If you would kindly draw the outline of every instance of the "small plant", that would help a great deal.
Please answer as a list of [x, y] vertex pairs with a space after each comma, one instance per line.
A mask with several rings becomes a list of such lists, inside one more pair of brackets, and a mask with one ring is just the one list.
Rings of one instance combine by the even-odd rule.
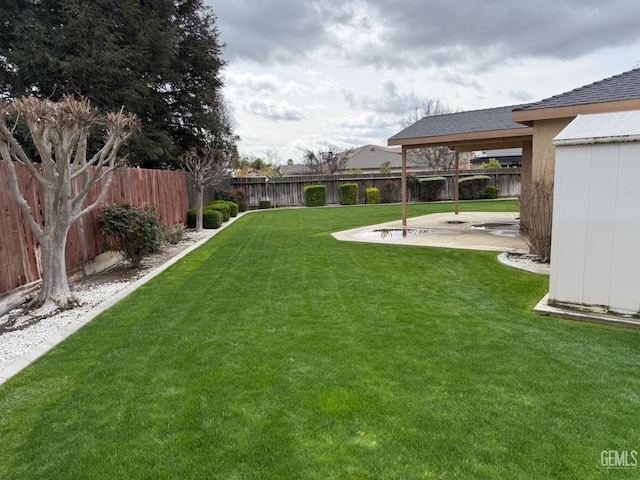
[[484, 198], [486, 188], [490, 180], [490, 177], [483, 175], [475, 175], [477, 176], [464, 177], [459, 180], [459, 200], [475, 200]]
[[304, 192], [305, 204], [309, 207], [313, 207], [324, 206], [326, 202], [326, 186], [322, 185], [312, 185], [304, 187]]
[[185, 233], [185, 226], [179, 223], [177, 223], [172, 225], [165, 228], [164, 233], [164, 237], [167, 242], [174, 245], [179, 243], [184, 237]]
[[488, 199], [494, 199], [498, 198], [499, 192], [499, 188], [493, 185], [487, 185], [486, 190], [485, 188], [485, 193], [484, 197]]
[[[223, 215], [220, 211], [205, 207], [203, 210], [203, 229], [217, 229], [222, 225], [223, 221]], [[187, 226], [190, 228], [195, 228], [196, 224], [196, 209], [189, 209], [187, 216]]]
[[358, 197], [358, 183], [347, 183], [339, 186], [341, 205], [356, 205]]
[[271, 208], [271, 204], [270, 200], [260, 200], [259, 205], [259, 209], [269, 209]]
[[365, 200], [366, 204], [379, 204], [380, 202], [380, 192], [378, 188], [374, 187], [370, 187], [365, 190]]
[[388, 162], [386, 162], [380, 165], [380, 173], [386, 174], [391, 172], [390, 166]]
[[380, 193], [380, 203], [394, 203], [398, 201], [399, 193], [399, 188], [393, 180], [388, 180], [383, 183]]
[[164, 227], [156, 215], [153, 207], [140, 208], [124, 204], [124, 205], [105, 206], [99, 216], [102, 235], [107, 237], [106, 245], [109, 249], [121, 252], [134, 268], [140, 267], [143, 258], [147, 255], [158, 252], [163, 242]]
[[434, 176], [420, 179], [420, 199], [426, 201], [434, 201], [440, 198], [441, 193], [446, 183], [446, 179], [443, 177]]

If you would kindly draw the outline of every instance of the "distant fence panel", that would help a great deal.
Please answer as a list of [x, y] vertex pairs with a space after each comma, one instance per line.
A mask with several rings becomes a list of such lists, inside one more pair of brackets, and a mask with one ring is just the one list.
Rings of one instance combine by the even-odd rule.
[[[365, 192], [367, 188], [374, 187], [381, 189], [384, 183], [390, 181], [394, 182], [400, 191], [401, 179], [400, 174], [377, 174], [337, 175], [314, 175], [290, 176], [278, 178], [252, 177], [234, 178], [228, 179], [223, 183], [209, 189], [205, 193], [205, 204], [214, 198], [216, 190], [241, 188], [245, 190], [251, 207], [256, 208], [261, 200], [270, 200], [272, 205], [281, 207], [290, 206], [299, 206], [304, 204], [304, 187], [310, 185], [326, 185], [327, 204], [340, 204], [339, 186], [344, 183], [358, 183], [358, 203], [365, 204]], [[499, 187], [499, 196], [503, 198], [516, 197], [520, 195], [520, 169], [501, 169], [499, 170], [465, 170], [460, 172], [461, 177], [480, 174], [490, 176], [490, 184]], [[417, 172], [417, 177], [438, 176], [445, 177], [446, 183], [441, 193], [440, 200], [452, 200], [454, 196], [454, 172]], [[408, 188], [409, 201], [418, 201], [418, 192], [416, 188]], [[190, 203], [191, 209], [195, 206], [190, 193]]]
[[[115, 171], [111, 186], [102, 204], [127, 204], [135, 206], [153, 206], [157, 214], [164, 224], [185, 223], [188, 204], [187, 187], [184, 172], [132, 168]], [[0, 276], [0, 294], [40, 279], [40, 250], [10, 191], [8, 172], [4, 163], [0, 162], [0, 261], [3, 267]], [[83, 217], [70, 228], [66, 246], [66, 264], [68, 269], [72, 270], [92, 260], [101, 253], [102, 238], [98, 220], [99, 208]], [[27, 170], [17, 165], [18, 183], [24, 196], [40, 221], [43, 210], [42, 194], [37, 183], [30, 176]], [[102, 182], [90, 190], [86, 202], [87, 206], [98, 197]]]

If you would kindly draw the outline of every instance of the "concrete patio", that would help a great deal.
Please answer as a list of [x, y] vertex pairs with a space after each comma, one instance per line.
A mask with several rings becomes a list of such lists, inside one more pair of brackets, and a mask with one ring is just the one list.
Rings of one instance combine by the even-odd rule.
[[[525, 241], [519, 236], [516, 227], [519, 223], [519, 214], [515, 212], [464, 212], [459, 214], [449, 213], [432, 214], [419, 217], [409, 218], [407, 222], [407, 236], [402, 236], [402, 224], [401, 220], [338, 232], [332, 234], [337, 240], [348, 241], [438, 247], [476, 250], [503, 251], [521, 253], [528, 253], [528, 247]], [[493, 228], [484, 229], [476, 227], [483, 224], [490, 225]]]

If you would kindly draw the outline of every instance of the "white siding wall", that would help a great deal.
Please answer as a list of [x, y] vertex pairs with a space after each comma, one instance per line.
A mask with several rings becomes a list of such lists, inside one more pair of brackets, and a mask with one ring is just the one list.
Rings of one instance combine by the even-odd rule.
[[550, 302], [582, 306], [601, 306], [613, 312], [640, 314], [640, 175], [640, 143], [601, 144], [556, 146], [556, 160], [550, 289]]

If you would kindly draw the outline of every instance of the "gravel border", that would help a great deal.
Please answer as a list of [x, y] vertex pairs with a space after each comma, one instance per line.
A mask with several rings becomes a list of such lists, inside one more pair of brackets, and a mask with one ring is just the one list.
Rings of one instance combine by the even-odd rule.
[[550, 275], [550, 265], [541, 263], [537, 261], [535, 256], [527, 254], [521, 254], [510, 252], [503, 252], [498, 255], [498, 260], [502, 263], [513, 268], [539, 274]]

